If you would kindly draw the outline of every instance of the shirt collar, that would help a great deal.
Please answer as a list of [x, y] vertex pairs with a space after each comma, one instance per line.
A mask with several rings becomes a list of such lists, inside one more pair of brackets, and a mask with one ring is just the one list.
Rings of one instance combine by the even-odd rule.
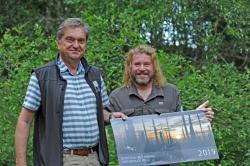
[[[153, 98], [159, 96], [165, 97], [164, 96], [163, 89], [161, 88], [159, 88], [155, 86], [153, 86], [152, 91], [149, 97], [149, 98]], [[133, 84], [127, 88], [129, 88], [129, 96], [133, 95], [140, 96], [138, 93], [138, 92], [135, 85]]]
[[[59, 68], [61, 74], [62, 73], [69, 72], [69, 70], [67, 66], [65, 64], [61, 57], [59, 55], [59, 58], [57, 60], [57, 64]], [[77, 70], [77, 74], [82, 73], [80, 72], [85, 72], [84, 68], [81, 62], [78, 64]]]

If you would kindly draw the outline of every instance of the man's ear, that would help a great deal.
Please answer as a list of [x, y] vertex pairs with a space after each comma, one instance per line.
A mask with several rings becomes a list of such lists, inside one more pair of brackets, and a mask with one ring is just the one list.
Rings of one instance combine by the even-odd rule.
[[59, 47], [60, 43], [60, 40], [56, 40], [56, 42], [55, 40], [58, 50], [60, 46]]

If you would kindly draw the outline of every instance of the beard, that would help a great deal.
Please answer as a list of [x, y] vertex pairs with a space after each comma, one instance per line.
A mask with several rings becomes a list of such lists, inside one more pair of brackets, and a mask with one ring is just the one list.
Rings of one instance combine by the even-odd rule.
[[[133, 82], [134, 82], [138, 85], [144, 86], [145, 85], [146, 85], [152, 81], [154, 76], [153, 74], [149, 74], [141, 73], [140, 74], [132, 75], [131, 75]], [[141, 76], [143, 74], [144, 76], [142, 79]]]

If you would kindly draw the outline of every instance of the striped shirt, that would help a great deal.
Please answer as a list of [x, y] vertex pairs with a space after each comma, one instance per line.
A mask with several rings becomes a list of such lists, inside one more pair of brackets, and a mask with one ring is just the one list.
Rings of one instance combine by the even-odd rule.
[[[96, 97], [87, 83], [84, 77], [84, 73], [85, 71], [81, 63], [78, 65], [77, 72], [75, 75], [70, 74], [69, 70], [60, 57], [57, 64], [59, 68], [61, 76], [67, 81], [67, 87], [65, 92], [64, 103], [63, 122], [62, 126], [63, 134], [63, 144], [64, 148], [69, 148], [71, 149], [85, 147], [90, 147], [96, 145], [98, 141], [99, 137], [99, 132], [97, 119], [96, 114], [97, 109], [96, 102]], [[33, 111], [37, 111], [40, 105], [41, 99], [41, 95], [39, 86], [37, 78], [33, 72], [27, 90], [23, 105], [23, 107], [29, 109]], [[103, 104], [104, 107], [109, 105], [109, 103], [105, 85], [103, 79], [101, 78], [102, 81], [101, 86], [101, 92]]]

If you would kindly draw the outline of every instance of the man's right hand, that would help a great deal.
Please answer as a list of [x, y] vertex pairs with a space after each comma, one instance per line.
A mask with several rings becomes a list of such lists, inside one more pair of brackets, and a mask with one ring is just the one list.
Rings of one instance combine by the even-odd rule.
[[29, 131], [33, 118], [34, 112], [31, 111], [25, 108], [23, 108], [18, 119], [16, 127], [15, 140], [16, 159], [16, 166], [27, 166], [26, 160], [27, 144], [29, 135]]
[[122, 120], [126, 120], [128, 118], [124, 113], [120, 112], [112, 112], [111, 115], [112, 113], [112, 118], [121, 118]]

